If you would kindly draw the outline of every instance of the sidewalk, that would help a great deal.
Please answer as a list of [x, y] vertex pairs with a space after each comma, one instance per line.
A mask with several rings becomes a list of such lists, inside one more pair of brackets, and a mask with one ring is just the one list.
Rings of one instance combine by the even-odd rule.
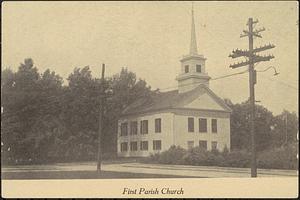
[[[118, 166], [112, 165], [106, 166], [108, 170], [128, 172], [151, 173], [169, 175], [175, 175], [197, 177], [212, 177], [216, 178], [227, 177], [250, 177], [250, 168], [230, 168], [224, 167], [202, 166], [198, 166], [176, 165], [169, 165], [153, 164], [131, 163], [126, 163]], [[265, 169], [258, 169], [258, 177], [295, 177], [299, 174], [297, 170], [287, 170]]]

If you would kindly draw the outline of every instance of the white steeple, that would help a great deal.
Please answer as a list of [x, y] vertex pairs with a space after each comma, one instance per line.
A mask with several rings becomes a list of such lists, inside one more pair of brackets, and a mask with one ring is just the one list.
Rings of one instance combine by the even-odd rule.
[[199, 85], [202, 84], [206, 84], [204, 85], [209, 86], [209, 81], [210, 77], [208, 75], [205, 70], [205, 63], [206, 57], [205, 59], [203, 55], [198, 54], [197, 44], [196, 37], [196, 33], [194, 15], [194, 10], [192, 5], [191, 16], [191, 22], [192, 20], [191, 27], [191, 32], [190, 51], [188, 55], [184, 56], [183, 57], [180, 61], [181, 61], [181, 73], [175, 78], [178, 82], [178, 89], [179, 93], [183, 93], [191, 90], [195, 88]]
[[197, 48], [196, 35], [195, 26], [194, 19], [194, 15], [193, 4], [192, 7], [192, 17], [191, 32], [190, 50], [190, 55], [197, 55], [198, 53]]

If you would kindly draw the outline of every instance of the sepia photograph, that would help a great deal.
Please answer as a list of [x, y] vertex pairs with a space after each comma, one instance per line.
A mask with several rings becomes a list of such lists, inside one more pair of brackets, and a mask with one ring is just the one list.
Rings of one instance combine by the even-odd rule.
[[[171, 197], [175, 198], [190, 197], [238, 197], [254, 197], [297, 197], [299, 136], [298, 90], [299, 60], [299, 3], [295, 1], [104, 1], [3, 1], [1, 7], [1, 171], [2, 197], [116, 197], [120, 198]], [[255, 184], [257, 192], [248, 191], [242, 184]], [[235, 184], [230, 194], [229, 184]], [[219, 191], [220, 183], [226, 192]], [[62, 183], [71, 185], [62, 189]]]

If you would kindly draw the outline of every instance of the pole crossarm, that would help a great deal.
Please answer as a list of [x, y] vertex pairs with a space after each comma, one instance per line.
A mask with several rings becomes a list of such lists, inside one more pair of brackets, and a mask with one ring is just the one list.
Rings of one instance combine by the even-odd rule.
[[240, 34], [240, 38], [245, 37], [249, 36], [247, 35], [249, 34]]
[[263, 37], [259, 34], [257, 33], [259, 32], [254, 32], [254, 31], [250, 33], [249, 31], [245, 30], [242, 31], [246, 34], [240, 36], [243, 37], [251, 35], [254, 36], [261, 38]]
[[249, 65], [251, 63], [248, 61], [242, 61], [244, 62], [236, 63], [235, 63], [229, 66], [229, 67], [234, 69], [240, 67]]
[[258, 33], [266, 30], [265, 29], [264, 27], [257, 30], [252, 31], [257, 34]]
[[239, 67], [246, 66], [252, 63], [252, 64], [264, 61], [268, 61], [274, 58], [274, 56], [272, 55], [265, 56], [253, 55], [253, 58], [251, 63], [248, 59], [248, 61], [238, 62], [240, 63], [235, 63], [229, 66], [229, 67], [234, 69]]
[[250, 58], [249, 57], [251, 56], [258, 57], [258, 55], [255, 55], [255, 53], [270, 49], [274, 48], [276, 46], [272, 44], [267, 44], [269, 45], [265, 45], [254, 49], [252, 51], [253, 54], [252, 54], [247, 50], [237, 49], [232, 51], [232, 54], [229, 55], [229, 57], [234, 58], [242, 57], [242, 56]]
[[241, 56], [249, 57], [250, 55], [249, 56], [249, 51], [245, 50], [237, 49], [235, 50], [234, 51], [233, 49], [232, 54], [229, 55], [229, 57], [234, 58], [243, 57]]
[[[241, 56], [248, 57], [252, 56], [252, 54], [247, 50], [246, 50], [237, 49], [232, 51], [232, 54], [229, 55], [229, 57], [234, 58], [243, 57]], [[274, 48], [275, 46], [276, 45], [268, 44], [270, 45], [266, 45], [253, 49], [253, 51], [252, 52], [254, 57], [258, 55], [255, 55], [255, 53], [270, 49]]]
[[261, 38], [263, 37], [259, 34], [259, 33], [266, 30], [265, 29], [264, 27], [262, 28], [261, 28], [257, 30], [255, 30], [250, 33], [249, 31], [245, 30], [243, 30], [243, 33], [245, 33], [240, 35], [241, 38], [244, 37], [251, 35]]
[[275, 48], [275, 45], [271, 44], [267, 44], [269, 45], [265, 45], [254, 49], [253, 50], [252, 52], [255, 53], [270, 49]]
[[273, 55], [263, 56], [258, 55], [254, 55], [253, 60], [253, 64], [259, 62], [264, 61], [268, 61], [274, 58], [274, 56]]

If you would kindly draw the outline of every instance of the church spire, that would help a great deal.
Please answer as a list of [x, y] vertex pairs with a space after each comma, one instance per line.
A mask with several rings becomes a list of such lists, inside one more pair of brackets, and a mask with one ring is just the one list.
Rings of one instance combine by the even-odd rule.
[[191, 36], [190, 51], [190, 55], [197, 55], [198, 53], [197, 48], [196, 35], [195, 26], [194, 19], [194, 15], [193, 2], [192, 4], [192, 17], [191, 32]]
[[206, 59], [203, 55], [198, 54], [196, 36], [195, 24], [194, 17], [194, 12], [193, 5], [192, 3], [191, 16], [192, 20], [191, 27], [191, 36], [190, 51], [188, 55], [182, 56], [184, 57], [180, 60], [181, 64], [181, 70], [180, 74], [175, 78], [178, 82], [178, 91], [179, 93], [183, 93], [191, 90], [197, 87], [201, 84], [203, 84], [209, 87], [209, 83], [210, 77], [209, 77], [207, 72], [206, 71], [205, 63]]

